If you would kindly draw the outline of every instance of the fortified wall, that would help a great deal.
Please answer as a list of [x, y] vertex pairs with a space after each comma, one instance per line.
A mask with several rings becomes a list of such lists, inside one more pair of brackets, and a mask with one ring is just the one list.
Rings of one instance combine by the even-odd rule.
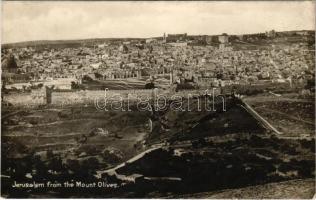
[[[10, 103], [14, 106], [26, 106], [53, 105], [59, 106], [72, 105], [93, 105], [97, 99], [101, 100], [106, 98], [108, 102], [115, 101], [124, 101], [128, 99], [131, 101], [140, 99], [143, 100], [150, 100], [154, 98], [158, 98], [161, 96], [165, 97], [166, 99], [183, 97], [186, 98], [190, 98], [192, 97], [206, 94], [206, 90], [183, 90], [176, 92], [168, 90], [158, 89], [147, 89], [125, 90], [109, 90], [105, 91], [101, 90], [94, 91], [92, 90], [66, 91], [54, 90], [54, 87], [47, 87], [40, 90], [34, 90], [30, 93], [20, 93], [5, 95], [4, 100]], [[214, 90], [208, 90], [208, 94], [220, 95], [220, 89]]]

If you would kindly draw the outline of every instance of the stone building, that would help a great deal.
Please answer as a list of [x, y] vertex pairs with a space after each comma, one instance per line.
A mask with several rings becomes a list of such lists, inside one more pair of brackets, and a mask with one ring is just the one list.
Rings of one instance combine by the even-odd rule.
[[229, 37], [226, 33], [222, 33], [224, 34], [218, 36], [219, 42], [223, 44], [227, 44], [229, 41]]

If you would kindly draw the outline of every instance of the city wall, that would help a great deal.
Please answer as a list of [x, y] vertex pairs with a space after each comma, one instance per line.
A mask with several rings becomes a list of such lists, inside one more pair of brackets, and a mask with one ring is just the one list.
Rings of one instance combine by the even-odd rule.
[[[4, 95], [4, 101], [8, 102], [14, 106], [28, 106], [30, 107], [44, 105], [62, 106], [71, 105], [94, 105], [97, 99], [103, 101], [105, 96], [108, 102], [115, 101], [124, 101], [128, 99], [131, 101], [140, 99], [143, 100], [149, 100], [155, 97], [163, 96], [169, 99], [173, 96], [182, 97], [186, 98], [204, 94], [207, 92], [204, 90], [182, 90], [177, 92], [173, 92], [169, 90], [155, 89], [124, 90], [114, 90], [100, 91], [102, 90], [94, 91], [89, 90], [73, 91], [55, 91], [50, 88], [46, 89], [34, 90], [30, 93], [19, 93]], [[215, 95], [219, 95], [219, 89], [213, 91]], [[208, 90], [208, 94], [212, 94], [212, 90]]]

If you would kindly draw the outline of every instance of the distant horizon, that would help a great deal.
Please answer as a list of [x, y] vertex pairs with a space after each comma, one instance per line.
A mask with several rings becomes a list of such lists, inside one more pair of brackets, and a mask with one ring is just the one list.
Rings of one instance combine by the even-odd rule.
[[[63, 41], [77, 41], [84, 40], [82, 41], [89, 40], [101, 40], [106, 39], [113, 40], [117, 39], [121, 40], [126, 39], [146, 39], [163, 37], [163, 35], [161, 36], [143, 37], [109, 37], [91, 38], [87, 38], [69, 39], [55, 39], [33, 40], [23, 41], [8, 43], [1, 43], [1, 45], [7, 45], [24, 43], [33, 42], [39, 42], [44, 41], [42, 42], [48, 41], [46, 42]], [[186, 32], [182, 32], [184, 33], [166, 33], [166, 36], [168, 36], [168, 34], [182, 34], [187, 33], [188, 36], [217, 36], [222, 34], [224, 33], [218, 34], [214, 34], [210, 35], [206, 34], [189, 34]], [[315, 33], [315, 30], [308, 29], [296, 30], [286, 30], [280, 31], [272, 29], [266, 31], [270, 31], [273, 30], [276, 32], [291, 32], [298, 31], [296, 32], [303, 31], [314, 31]], [[230, 36], [247, 35], [264, 33], [266, 32], [255, 32], [257, 33], [253, 33], [235, 34], [231, 34], [227, 33], [229, 37]]]
[[8, 44], [37, 41], [75, 40], [120, 38], [144, 38], [161, 37], [164, 33], [171, 34], [187, 33], [189, 35], [218, 35], [225, 33], [232, 35], [239, 35], [261, 33], [271, 30], [275, 30], [279, 32], [301, 30], [315, 30], [315, 1], [256, 1], [246, 1], [234, 2], [230, 1], [188, 2], [177, 1], [169, 2], [130, 2], [78, 1], [46, 1], [42, 2], [34, 1], [4, 1], [2, 4], [2, 27], [1, 44]]

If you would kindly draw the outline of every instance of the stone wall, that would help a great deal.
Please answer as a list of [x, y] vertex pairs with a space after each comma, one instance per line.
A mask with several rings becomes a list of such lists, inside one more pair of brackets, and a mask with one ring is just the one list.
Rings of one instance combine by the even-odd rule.
[[[20, 93], [5, 95], [4, 100], [10, 103], [14, 106], [33, 106], [44, 105], [48, 103], [52, 105], [61, 106], [65, 105], [88, 104], [94, 104], [97, 99], [102, 100], [105, 96], [108, 101], [127, 100], [128, 97], [131, 101], [139, 99], [143, 99], [141, 100], [151, 99], [155, 96], [163, 96], [167, 98], [171, 98], [173, 96], [178, 96], [186, 98], [205, 94], [205, 90], [183, 90], [175, 93], [168, 90], [154, 89], [125, 90], [109, 90], [105, 92], [100, 90], [96, 91], [85, 90], [77, 91], [67, 91], [63, 92], [59, 91], [53, 91], [51, 94], [51, 100], [47, 101], [47, 94], [45, 89], [40, 90], [34, 90], [30, 93]], [[219, 90], [215, 90], [215, 95], [219, 94]], [[208, 94], [212, 94], [212, 90], [208, 90]]]

